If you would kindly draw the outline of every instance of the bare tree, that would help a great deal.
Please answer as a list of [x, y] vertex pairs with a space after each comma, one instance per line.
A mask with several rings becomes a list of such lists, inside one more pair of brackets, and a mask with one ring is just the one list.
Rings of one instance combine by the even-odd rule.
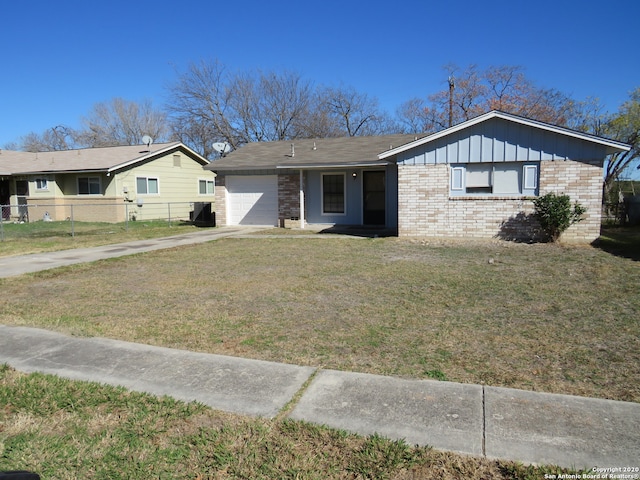
[[208, 159], [213, 154], [212, 143], [220, 141], [225, 141], [235, 148], [240, 144], [240, 140], [231, 124], [230, 114], [231, 110], [230, 101], [231, 93], [229, 88], [230, 76], [224, 67], [218, 62], [207, 62], [203, 61], [197, 64], [192, 62], [187, 69], [169, 89], [170, 99], [166, 107], [169, 113], [173, 133]]
[[297, 129], [301, 121], [309, 111], [312, 99], [313, 90], [310, 82], [302, 79], [299, 74], [292, 72], [285, 72], [279, 76], [273, 73], [261, 76], [261, 94], [262, 100], [261, 105], [264, 111], [264, 116], [272, 118], [270, 122], [273, 127], [272, 137], [282, 140], [289, 138], [298, 138], [304, 134]]
[[605, 111], [604, 107], [598, 98], [590, 97], [583, 101], [575, 102], [571, 112], [568, 116], [569, 120], [567, 126], [575, 130], [600, 136], [607, 136], [606, 127], [607, 123], [611, 120], [611, 115]]
[[286, 71], [280, 74], [273, 72], [248, 72], [239, 74], [232, 79], [229, 88], [230, 94], [229, 103], [232, 108], [229, 113], [230, 123], [236, 127], [242, 144], [252, 141], [271, 141], [298, 138], [301, 134], [298, 128], [300, 121], [308, 110], [311, 98], [312, 91], [310, 83], [302, 79], [299, 74]]
[[428, 114], [427, 104], [425, 100], [420, 98], [413, 98], [401, 104], [396, 111], [396, 116], [400, 124], [400, 128], [403, 133], [419, 133], [429, 131], [431, 125]]
[[612, 155], [605, 164], [605, 179], [604, 186], [605, 198], [607, 198], [616, 180], [636, 162], [640, 156], [640, 87], [634, 90], [630, 95], [630, 99], [621, 106], [617, 114], [613, 115], [609, 120], [604, 127], [605, 134], [614, 139], [628, 144], [632, 146], [631, 150], [627, 152], [622, 152]]
[[359, 92], [352, 87], [323, 87], [317, 94], [315, 118], [319, 118], [329, 122], [330, 126], [330, 136], [357, 136], [376, 135], [394, 132], [398, 130], [388, 115], [379, 108], [378, 99]]
[[206, 158], [211, 158], [216, 154], [212, 146], [215, 142], [211, 140], [219, 138], [214, 129], [208, 123], [204, 122], [200, 118], [184, 116], [182, 117], [174, 117], [171, 121], [172, 138], [181, 142], [189, 146], [201, 154]]
[[[411, 121], [414, 125], [418, 118], [423, 125], [426, 132], [439, 131], [449, 126], [450, 112], [454, 124], [462, 122], [481, 114], [494, 109], [550, 123], [561, 125], [570, 125], [578, 113], [579, 105], [567, 96], [557, 90], [540, 88], [528, 80], [519, 66], [492, 66], [483, 71], [473, 64], [463, 70], [455, 65], [447, 65], [445, 69], [451, 87], [429, 96], [427, 104], [421, 114], [405, 110], [404, 114], [411, 113]], [[408, 123], [405, 117], [404, 124]]]
[[174, 133], [182, 138], [190, 138], [198, 141], [191, 144], [196, 150], [208, 157], [212, 155], [210, 144], [223, 140], [235, 148], [252, 141], [267, 141], [299, 138], [303, 133], [301, 129], [302, 119], [309, 110], [312, 94], [311, 84], [295, 72], [244, 72], [231, 74], [220, 62], [204, 62], [191, 64], [170, 89], [170, 99], [167, 108], [171, 115]]
[[142, 137], [148, 135], [156, 141], [163, 141], [168, 138], [169, 128], [165, 112], [154, 109], [149, 99], [139, 103], [119, 98], [115, 98], [110, 101], [95, 104], [88, 116], [82, 119], [83, 128], [76, 133], [76, 142], [80, 145], [87, 147], [99, 147], [123, 145], [137, 145], [142, 143]]
[[437, 131], [467, 120], [483, 112], [487, 108], [480, 105], [486, 96], [487, 87], [482, 81], [482, 74], [475, 65], [470, 65], [466, 70], [460, 71], [456, 65], [446, 65], [445, 69], [447, 73], [447, 89], [436, 93], [429, 96], [429, 104], [425, 109], [425, 116], [427, 120], [426, 131]]
[[56, 151], [74, 148], [75, 142], [76, 132], [71, 128], [60, 125], [46, 130], [41, 135], [34, 132], [28, 134], [21, 138], [19, 148], [24, 151], [33, 152]]

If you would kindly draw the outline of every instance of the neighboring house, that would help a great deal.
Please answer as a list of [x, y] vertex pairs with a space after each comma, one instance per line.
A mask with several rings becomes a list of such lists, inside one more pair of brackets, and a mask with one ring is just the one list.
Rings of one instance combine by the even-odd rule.
[[420, 236], [528, 239], [534, 235], [533, 198], [549, 192], [567, 195], [587, 208], [585, 219], [565, 232], [564, 239], [576, 241], [591, 241], [599, 236], [601, 215], [603, 163], [609, 154], [630, 149], [629, 145], [497, 111], [492, 111], [438, 133], [426, 136], [400, 135], [251, 143], [204, 167], [216, 173], [216, 212], [218, 225], [245, 225], [303, 226], [307, 224], [380, 226], [396, 229], [399, 236]]
[[[202, 168], [210, 162], [180, 142], [160, 144], [110, 147], [34, 153], [0, 150], [0, 205], [12, 205], [2, 209], [3, 220], [24, 218], [27, 211], [31, 220], [42, 219], [46, 211], [54, 220], [63, 220], [70, 217], [71, 207], [75, 205], [73, 218], [80, 221], [95, 221], [118, 222], [124, 221], [126, 216], [138, 219], [167, 218], [167, 203], [175, 202], [169, 216], [176, 218], [189, 218], [189, 213], [193, 206], [190, 202], [214, 202], [215, 174]], [[152, 208], [152, 204], [166, 204], [161, 208]]]

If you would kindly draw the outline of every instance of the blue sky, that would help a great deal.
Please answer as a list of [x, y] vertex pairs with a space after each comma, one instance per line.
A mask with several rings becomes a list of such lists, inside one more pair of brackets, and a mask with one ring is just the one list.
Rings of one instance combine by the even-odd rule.
[[538, 0], [532, 3], [518, 0], [461, 0], [454, 2], [421, 0], [371, 1], [329, 0], [288, 1], [238, 0], [224, 4], [216, 1], [112, 0], [108, 2], [21, 0], [2, 4], [0, 99], [0, 148], [32, 131], [39, 133], [58, 124], [76, 128], [95, 103], [119, 97], [135, 101], [150, 99], [160, 108], [167, 98], [167, 88], [190, 62], [218, 59], [231, 70], [266, 69], [295, 71], [317, 84], [352, 86], [379, 99], [381, 105], [391, 113], [406, 99], [426, 96], [446, 87], [445, 64], [454, 63], [460, 66], [519, 65], [537, 86], [557, 89], [579, 100], [597, 96], [609, 111], [614, 112], [640, 84], [640, 57], [636, 33], [628, 20], [640, 17], [640, 3], [636, 0]]

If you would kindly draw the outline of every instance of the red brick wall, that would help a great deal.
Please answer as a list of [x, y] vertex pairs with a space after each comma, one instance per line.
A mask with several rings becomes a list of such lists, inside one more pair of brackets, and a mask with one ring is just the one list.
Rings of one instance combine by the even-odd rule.
[[280, 174], [278, 177], [278, 208], [279, 226], [288, 228], [300, 226], [300, 178], [299, 174]]

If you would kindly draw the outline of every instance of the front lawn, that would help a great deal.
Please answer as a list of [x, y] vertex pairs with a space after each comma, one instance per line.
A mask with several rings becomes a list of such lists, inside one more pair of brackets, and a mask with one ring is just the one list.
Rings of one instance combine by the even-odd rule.
[[25, 375], [0, 364], [0, 470], [29, 470], [39, 473], [42, 479], [116, 479], [137, 480], [160, 479], [357, 479], [426, 479], [441, 480], [522, 479], [541, 478], [545, 475], [571, 474], [570, 470], [553, 467], [527, 467], [511, 462], [490, 460], [435, 451], [425, 447], [413, 447], [401, 441], [393, 441], [376, 436], [364, 437], [296, 421], [256, 419], [214, 411], [200, 404], [180, 402], [167, 397], [157, 398], [150, 395], [87, 382], [76, 382], [37, 373]]
[[298, 238], [223, 239], [210, 243], [75, 266], [0, 281], [4, 303], [0, 316], [1, 324], [30, 325], [81, 335], [94, 335], [178, 348], [328, 368], [416, 378], [429, 378], [640, 402], [640, 263], [593, 247], [572, 247], [540, 244], [529, 245], [500, 242], [458, 242], [426, 240], [313, 238], [305, 235]]
[[194, 226], [187, 222], [174, 221], [170, 223], [165, 220], [152, 220], [148, 221], [132, 221], [124, 223], [86, 222], [54, 221], [50, 222], [38, 221], [27, 223], [2, 222], [0, 226], [0, 257], [12, 255], [19, 255], [97, 246], [116, 243], [175, 235], [197, 230]]

